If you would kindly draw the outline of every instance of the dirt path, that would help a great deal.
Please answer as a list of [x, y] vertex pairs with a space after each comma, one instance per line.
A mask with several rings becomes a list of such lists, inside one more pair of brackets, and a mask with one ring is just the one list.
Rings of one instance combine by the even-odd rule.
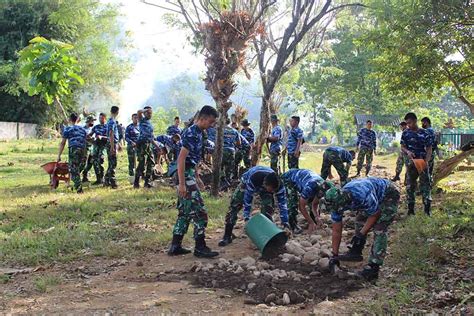
[[[226, 284], [226, 280], [218, 279], [220, 283], [216, 288], [199, 286], [197, 279], [202, 282], [219, 276], [190, 271], [200, 262], [204, 265], [215, 264], [217, 260], [199, 260], [190, 254], [179, 258], [166, 256], [164, 248], [161, 253], [150, 253], [145, 256], [131, 260], [115, 260], [96, 258], [87, 261], [68, 264], [57, 264], [47, 267], [41, 267], [34, 272], [16, 275], [8, 283], [1, 285], [0, 312], [16, 314], [30, 313], [37, 314], [63, 313], [67, 311], [74, 314], [113, 313], [125, 313], [129, 314], [144, 313], [154, 314], [163, 312], [184, 313], [192, 313], [199, 312], [217, 314], [223, 313], [230, 314], [273, 312], [299, 314], [307, 314], [313, 311], [315, 305], [325, 299], [321, 296], [315, 296], [303, 303], [283, 306], [273, 304], [258, 304], [258, 298], [272, 290], [272, 282], [263, 282], [250, 291], [238, 288], [239, 278], [234, 276], [234, 283]], [[237, 238], [229, 247], [220, 248], [221, 258], [237, 261], [247, 256], [258, 259], [259, 253], [247, 238]], [[315, 289], [327, 289], [330, 297], [341, 297], [348, 302], [352, 300], [349, 289], [344, 288], [344, 282], [330, 276], [320, 275], [314, 282]], [[61, 280], [59, 285], [51, 286], [42, 294], [35, 285], [35, 280], [41, 277], [54, 277]], [[334, 305], [330, 302], [323, 302], [316, 310], [323, 312], [327, 307], [333, 312], [338, 311], [343, 312], [350, 308], [347, 303]], [[218, 248], [216, 244], [221, 234], [217, 232], [209, 236], [210, 247]], [[304, 280], [300, 283], [293, 281], [293, 288], [304, 290], [312, 281]], [[337, 288], [327, 286], [330, 277], [341, 287]], [[276, 286], [286, 286], [289, 293], [291, 289], [287, 282], [281, 281]], [[257, 302], [250, 302], [250, 298], [255, 298]], [[242, 234], [240, 229], [237, 234]]]

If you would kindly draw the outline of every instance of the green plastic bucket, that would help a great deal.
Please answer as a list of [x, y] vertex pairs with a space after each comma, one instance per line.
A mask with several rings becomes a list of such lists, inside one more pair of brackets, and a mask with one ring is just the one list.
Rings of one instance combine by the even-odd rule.
[[273, 258], [279, 255], [283, 250], [283, 248], [288, 239], [287, 235], [268, 218], [259, 212], [249, 220], [245, 227], [245, 232], [260, 251], [263, 258]]

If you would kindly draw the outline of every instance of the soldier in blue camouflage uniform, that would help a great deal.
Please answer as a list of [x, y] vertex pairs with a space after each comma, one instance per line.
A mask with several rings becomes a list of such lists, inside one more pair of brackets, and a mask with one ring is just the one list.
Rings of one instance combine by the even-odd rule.
[[245, 155], [249, 156], [250, 150], [250, 144], [244, 136], [239, 132], [238, 132], [240, 143], [240, 145], [236, 147], [234, 166], [233, 179], [238, 179], [240, 175], [239, 168], [240, 170], [240, 164], [244, 158]]
[[431, 158], [429, 162], [429, 170], [431, 181], [433, 180], [434, 160], [436, 155], [439, 151], [438, 144], [436, 137], [436, 134], [434, 130], [431, 126], [431, 120], [427, 117], [425, 117], [421, 119], [422, 124], [422, 128], [426, 130], [430, 137], [432, 148], [432, 153]]
[[287, 150], [288, 156], [288, 168], [291, 169], [295, 168], [298, 169], [299, 167], [299, 159], [301, 152], [301, 147], [303, 140], [303, 131], [299, 128], [300, 116], [292, 116], [290, 119], [290, 123], [291, 129], [288, 136]]
[[348, 151], [343, 148], [335, 146], [332, 146], [327, 148], [324, 152], [323, 157], [323, 161], [321, 171], [321, 176], [325, 181], [331, 173], [331, 166], [334, 166], [339, 175], [340, 179], [341, 185], [345, 185], [348, 180], [349, 171], [352, 161], [355, 157], [355, 151]]
[[275, 115], [271, 115], [271, 120], [272, 128], [271, 135], [267, 138], [267, 142], [270, 142], [269, 152], [271, 160], [270, 166], [276, 173], [280, 174], [280, 157], [282, 148], [283, 140], [283, 132], [282, 128], [278, 125], [279, 121], [278, 117]]
[[288, 214], [287, 201], [285, 193], [285, 188], [279, 179], [277, 174], [270, 168], [261, 166], [256, 166], [251, 168], [242, 175], [240, 184], [233, 193], [228, 211], [225, 220], [225, 230], [223, 238], [219, 243], [219, 246], [226, 246], [232, 242], [232, 232], [237, 220], [238, 212], [244, 208], [243, 216], [245, 221], [250, 220], [252, 202], [254, 194], [259, 194], [261, 201], [261, 213], [273, 221], [274, 205], [274, 195], [276, 196], [279, 205], [281, 222], [284, 227], [288, 228]]
[[358, 133], [357, 144], [356, 143], [358, 153], [357, 172], [356, 176], [360, 176], [360, 172], [362, 168], [365, 158], [366, 160], [366, 177], [369, 173], [371, 168], [373, 157], [375, 153], [376, 145], [376, 133], [372, 129], [372, 121], [368, 120], [366, 123], [366, 128], [362, 128]]
[[175, 134], [181, 135], [182, 131], [180, 127], [179, 128], [180, 122], [180, 117], [178, 116], [177, 115], [174, 119], [174, 124], [168, 127], [166, 133], [168, 136], [172, 136], [177, 135]]
[[[425, 214], [429, 216], [431, 215], [431, 179], [429, 169], [429, 164], [432, 154], [432, 148], [433, 140], [430, 134], [425, 130], [417, 126], [417, 116], [413, 113], [409, 113], [404, 117], [408, 127], [402, 134], [401, 141], [401, 149], [406, 154], [408, 162], [406, 166], [407, 174], [407, 192], [408, 214], [413, 216], [414, 212], [416, 191], [418, 177], [419, 179], [419, 185], [423, 200]], [[414, 164], [413, 159], [424, 159], [427, 167], [420, 175]]]
[[76, 113], [72, 113], [69, 118], [70, 126], [66, 126], [63, 131], [62, 140], [59, 147], [59, 151], [57, 159], [57, 163], [61, 161], [61, 156], [67, 140], [68, 144], [68, 158], [69, 172], [74, 185], [74, 189], [79, 193], [83, 193], [81, 178], [81, 172], [84, 166], [86, 157], [86, 139], [87, 133], [84, 127], [77, 125], [79, 118]]
[[249, 146], [244, 148], [242, 151], [243, 160], [245, 168], [248, 169], [251, 167], [251, 162], [250, 151], [252, 147], [255, 143], [255, 135], [254, 131], [250, 128], [250, 122], [246, 119], [244, 119], [241, 124], [243, 128], [241, 132], [242, 136], [246, 139], [249, 144]]
[[233, 128], [229, 126], [231, 120], [227, 119], [226, 123], [227, 125], [223, 131], [223, 152], [221, 176], [221, 180], [225, 185], [229, 185], [231, 181], [234, 170], [235, 156], [236, 146], [240, 146], [241, 143], [238, 131]]
[[137, 144], [137, 152], [138, 164], [135, 175], [134, 188], [139, 188], [140, 177], [144, 177], [144, 188], [152, 188], [150, 182], [155, 163], [153, 145], [155, 145], [157, 149], [160, 147], [154, 138], [153, 127], [151, 123], [152, 109], [150, 106], [145, 106], [142, 112], [141, 110], [137, 111], [140, 132]]
[[[386, 179], [371, 177], [368, 178], [353, 180], [347, 184], [341, 189], [337, 188], [330, 182], [325, 182], [323, 185], [327, 190], [325, 194], [325, 200], [327, 211], [331, 212], [331, 218], [333, 222], [332, 233], [332, 250], [333, 256], [330, 261], [330, 267], [339, 265], [339, 261], [363, 261], [362, 252], [366, 242], [366, 237], [370, 229], [373, 228], [374, 238], [368, 261], [368, 265], [361, 271], [358, 274], [368, 280], [373, 280], [378, 278], [379, 268], [383, 263], [386, 252], [388, 237], [388, 228], [392, 222], [397, 212], [400, 198], [400, 193], [395, 184]], [[351, 241], [352, 245], [348, 253], [339, 256], [339, 247], [342, 236], [342, 226], [343, 213], [346, 211], [354, 211], [358, 212], [358, 218], [355, 235]]]
[[[289, 213], [289, 223], [292, 231], [296, 234], [302, 233], [302, 229], [298, 226], [297, 222], [298, 208], [309, 225], [309, 232], [315, 231], [317, 223], [312, 219], [314, 218], [321, 225], [318, 208], [319, 204], [319, 198], [322, 197], [323, 192], [321, 189], [321, 185], [324, 181], [321, 177], [312, 171], [307, 169], [291, 169], [282, 175], [282, 179], [286, 189], [288, 201]], [[310, 203], [313, 217], [307, 212], [306, 207]]]
[[125, 132], [125, 140], [127, 144], [128, 168], [129, 172], [129, 176], [134, 176], [135, 169], [137, 157], [136, 151], [139, 135], [138, 116], [135, 112], [132, 117], [132, 123], [127, 126]]
[[[396, 165], [396, 170], [395, 176], [390, 180], [394, 182], [400, 180], [400, 175], [402, 171], [403, 167], [403, 165], [407, 163], [407, 158], [405, 154], [404, 154], [402, 150], [401, 149], [397, 158]], [[399, 126], [402, 133], [407, 127], [406, 121], [405, 123], [404, 121], [399, 124]], [[406, 183], [406, 175], [405, 177], [405, 185]]]
[[95, 125], [92, 129], [89, 135], [90, 137], [94, 136], [94, 141], [92, 153], [93, 159], [93, 165], [96, 177], [96, 181], [92, 185], [98, 185], [103, 183], [104, 175], [104, 169], [103, 165], [104, 161], [104, 153], [107, 148], [108, 139], [107, 135], [106, 114], [104, 113], [100, 113], [99, 118], [99, 124]]
[[86, 124], [85, 122], [84, 129], [86, 130], [87, 136], [86, 141], [87, 139], [86, 152], [86, 161], [85, 166], [82, 172], [82, 183], [86, 183], [89, 182], [88, 175], [88, 173], [93, 166], [93, 155], [92, 151], [93, 141], [91, 137], [89, 135], [91, 132], [94, 125], [95, 118], [93, 115], [89, 115], [86, 119]]
[[110, 117], [107, 123], [107, 137], [108, 135], [107, 151], [108, 167], [104, 179], [104, 185], [109, 186], [113, 189], [118, 188], [115, 175], [115, 170], [117, 166], [117, 152], [121, 149], [120, 145], [120, 141], [119, 130], [120, 129], [119, 124], [116, 119], [120, 109], [116, 106], [111, 106], [111, 112]]
[[173, 230], [173, 238], [168, 254], [172, 256], [177, 255], [186, 254], [191, 251], [182, 247], [182, 240], [187, 231], [191, 220], [194, 226], [194, 232], [195, 246], [194, 255], [198, 257], [216, 257], [218, 253], [208, 248], [205, 241], [205, 230], [207, 226], [208, 217], [200, 191], [196, 179], [200, 176], [196, 169], [203, 154], [203, 131], [214, 125], [218, 114], [214, 107], [208, 106], [204, 106], [200, 111], [194, 125], [191, 126], [184, 131], [182, 135], [182, 147], [178, 158], [177, 165], [178, 202], [177, 206], [179, 211], [177, 220]]

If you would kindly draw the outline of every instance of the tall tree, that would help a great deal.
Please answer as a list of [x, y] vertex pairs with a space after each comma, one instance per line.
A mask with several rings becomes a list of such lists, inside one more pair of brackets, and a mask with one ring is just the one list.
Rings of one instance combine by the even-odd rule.
[[412, 95], [420, 94], [429, 99], [446, 86], [451, 86], [457, 96], [470, 110], [474, 115], [474, 57], [473, 50], [474, 46], [473, 35], [473, 5], [471, 0], [453, 0], [437, 1], [427, 0], [407, 1], [403, 0], [383, 1], [372, 0], [368, 1], [371, 10], [367, 11], [376, 18], [377, 26], [367, 38], [370, 43], [382, 52], [375, 60], [380, 75], [386, 88], [395, 94]]

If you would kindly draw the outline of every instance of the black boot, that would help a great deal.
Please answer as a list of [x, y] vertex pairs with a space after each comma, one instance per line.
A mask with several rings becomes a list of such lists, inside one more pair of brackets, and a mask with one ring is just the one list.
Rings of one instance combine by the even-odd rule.
[[173, 235], [172, 243], [168, 252], [168, 255], [171, 256], [182, 255], [191, 253], [191, 250], [187, 249], [182, 247], [182, 242], [183, 236], [181, 235]]
[[97, 178], [97, 180], [93, 183], [91, 184], [94, 185], [99, 185], [103, 183], [103, 182], [102, 178]]
[[352, 245], [347, 253], [344, 254], [337, 257], [337, 259], [341, 261], [345, 261], [358, 262], [363, 261], [362, 251], [363, 251], [366, 241], [366, 237], [362, 235], [357, 234], [352, 238], [351, 243]]
[[424, 206], [424, 211], [427, 216], [431, 216], [431, 201], [429, 201], [425, 203]]
[[232, 235], [233, 225], [231, 224], [226, 224], [225, 226], [225, 230], [224, 235], [221, 241], [219, 241], [218, 245], [222, 247], [226, 246], [231, 243], [233, 238]]
[[414, 212], [415, 204], [413, 203], [409, 203], [408, 206], [408, 215], [415, 215], [415, 210]]
[[376, 264], [370, 263], [370, 264], [364, 267], [362, 271], [357, 272], [357, 275], [369, 281], [377, 280], [380, 267]]
[[110, 187], [113, 189], [117, 189], [118, 187], [118, 186], [115, 180], [111, 181], [110, 182]]
[[152, 186], [147, 178], [146, 180], [145, 178], [144, 187], [145, 188], [152, 188]]
[[393, 182], [399, 181], [400, 179], [399, 174], [397, 174], [390, 180]]
[[139, 181], [140, 177], [137, 173], [135, 176], [134, 185], [133, 183], [133, 188], [139, 188], [140, 186]]
[[83, 174], [82, 183], [88, 183], [89, 181], [87, 174]]
[[194, 256], [204, 258], [211, 258], [215, 257], [219, 255], [219, 253], [215, 251], [213, 251], [208, 247], [207, 246], [205, 240], [205, 236], [200, 236], [196, 239], [195, 243]]
[[290, 218], [289, 221], [289, 223], [292, 233], [296, 235], [299, 234], [300, 234], [304, 231], [303, 230], [302, 228], [298, 226], [297, 221], [295, 218]]

